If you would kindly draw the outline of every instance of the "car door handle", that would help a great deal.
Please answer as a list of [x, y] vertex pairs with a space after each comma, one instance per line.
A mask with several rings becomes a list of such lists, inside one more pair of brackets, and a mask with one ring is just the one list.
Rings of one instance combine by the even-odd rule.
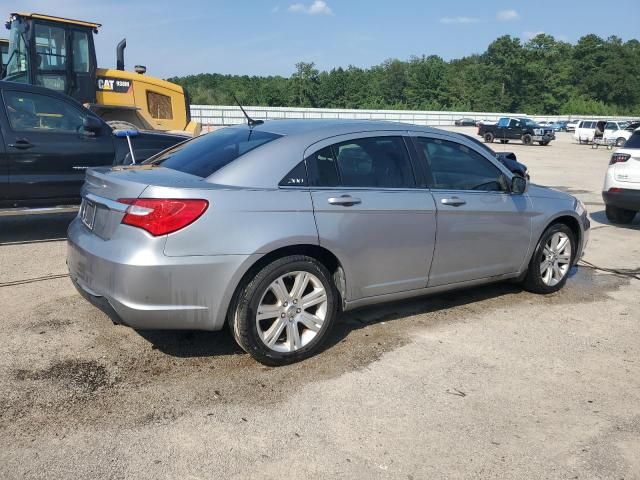
[[461, 206], [466, 204], [466, 201], [463, 200], [457, 197], [453, 197], [449, 198], [445, 198], [441, 199], [441, 203], [444, 205], [452, 206], [456, 207]]
[[22, 138], [19, 139], [16, 139], [16, 142], [12, 144], [8, 144], [9, 147], [19, 149], [28, 149], [33, 147], [35, 146], [26, 139]]
[[361, 203], [361, 199], [353, 197], [349, 195], [343, 195], [339, 197], [330, 197], [327, 202], [332, 205], [348, 206], [352, 206]]

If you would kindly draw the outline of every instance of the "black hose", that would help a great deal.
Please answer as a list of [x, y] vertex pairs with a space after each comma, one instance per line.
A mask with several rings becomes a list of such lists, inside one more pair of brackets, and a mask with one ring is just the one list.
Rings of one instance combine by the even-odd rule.
[[638, 280], [640, 280], [640, 269], [631, 270], [629, 269], [616, 269], [604, 267], [600, 267], [584, 260], [579, 260], [579, 266], [605, 272]]
[[32, 283], [63, 278], [68, 277], [70, 274], [55, 274], [53, 275], [49, 275], [41, 277], [37, 277], [28, 279], [19, 280], [4, 282], [0, 282], [0, 288]]

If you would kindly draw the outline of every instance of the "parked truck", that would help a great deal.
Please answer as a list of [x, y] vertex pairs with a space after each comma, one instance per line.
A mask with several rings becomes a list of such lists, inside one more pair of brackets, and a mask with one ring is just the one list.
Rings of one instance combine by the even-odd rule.
[[20, 83], [0, 81], [0, 214], [12, 213], [15, 208], [50, 207], [80, 203], [80, 190], [85, 178], [85, 169], [100, 166], [117, 166], [140, 162], [161, 151], [191, 138], [190, 136], [153, 131], [125, 130], [115, 130], [102, 119], [69, 96], [41, 87]]
[[478, 135], [482, 137], [486, 143], [491, 143], [497, 140], [501, 143], [507, 143], [512, 140], [519, 140], [525, 145], [531, 145], [535, 142], [545, 146], [555, 139], [555, 132], [551, 126], [540, 126], [531, 119], [514, 117], [503, 117], [495, 125], [480, 124], [478, 130]]

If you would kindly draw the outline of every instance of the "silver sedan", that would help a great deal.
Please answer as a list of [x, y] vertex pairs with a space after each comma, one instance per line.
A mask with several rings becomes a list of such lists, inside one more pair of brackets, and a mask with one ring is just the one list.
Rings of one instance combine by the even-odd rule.
[[68, 264], [71, 276], [79, 292], [117, 322], [138, 329], [184, 329], [219, 330], [228, 322], [238, 344], [260, 362], [277, 366], [307, 357], [320, 350], [340, 312], [357, 307], [510, 279], [520, 282], [529, 291], [545, 294], [561, 289], [588, 242], [589, 222], [583, 204], [570, 195], [531, 184], [513, 174], [484, 149], [463, 135], [400, 123], [329, 120], [281, 121], [223, 129], [182, 143], [136, 166], [91, 169], [87, 174], [80, 213], [68, 230]]

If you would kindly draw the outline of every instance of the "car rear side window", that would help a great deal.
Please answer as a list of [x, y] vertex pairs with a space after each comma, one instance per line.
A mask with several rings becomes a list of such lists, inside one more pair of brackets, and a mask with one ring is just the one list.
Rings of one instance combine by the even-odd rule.
[[624, 144], [624, 148], [639, 148], [640, 150], [640, 132], [634, 132], [630, 137]]
[[315, 186], [329, 187], [333, 186], [375, 188], [414, 188], [416, 184], [409, 156], [402, 137], [371, 137], [351, 140], [339, 143], [323, 149], [310, 157], [313, 182]]
[[207, 177], [247, 153], [282, 136], [268, 132], [239, 128], [225, 128], [201, 136], [180, 144], [148, 160], [143, 163], [157, 165], [201, 177]]
[[279, 184], [279, 186], [296, 187], [307, 186], [307, 171], [305, 161], [302, 161], [295, 167], [283, 178]]

